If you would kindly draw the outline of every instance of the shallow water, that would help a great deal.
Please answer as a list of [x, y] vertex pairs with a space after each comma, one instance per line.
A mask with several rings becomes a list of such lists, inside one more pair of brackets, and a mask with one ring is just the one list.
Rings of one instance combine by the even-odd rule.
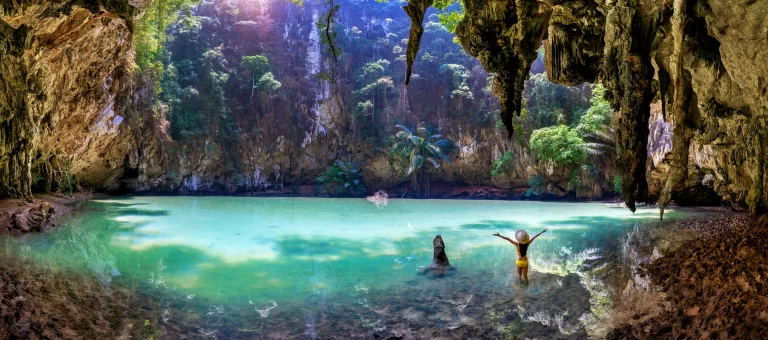
[[[62, 268], [73, 275], [94, 274], [106, 285], [126, 284], [167, 304], [167, 318], [194, 318], [192, 333], [265, 337], [269, 336], [342, 337], [369, 332], [400, 336], [431, 337], [422, 328], [449, 331], [462, 327], [491, 327], [497, 336], [514, 320], [509, 319], [515, 312], [523, 334], [585, 335], [577, 321], [589, 308], [589, 293], [575, 276], [565, 276], [577, 271], [582, 262], [615, 251], [619, 240], [627, 231], [658, 220], [658, 209], [642, 208], [636, 213], [599, 203], [570, 203], [444, 200], [390, 200], [388, 205], [380, 208], [363, 199], [208, 197], [135, 197], [92, 201], [62, 227], [47, 233], [16, 237], [0, 236], [4, 254], [42, 266]], [[533, 243], [529, 251], [531, 284], [526, 287], [515, 284], [515, 247], [509, 243], [490, 234], [497, 232], [512, 238], [517, 229], [526, 229], [532, 236], [545, 228], [550, 229]], [[421, 268], [431, 262], [433, 237], [442, 235], [451, 264], [458, 269], [453, 276], [437, 279], [416, 275]], [[691, 217], [693, 212], [670, 211], [665, 214], [665, 220]], [[535, 327], [552, 328], [560, 333], [543, 333]], [[507, 311], [501, 318], [493, 310]]]

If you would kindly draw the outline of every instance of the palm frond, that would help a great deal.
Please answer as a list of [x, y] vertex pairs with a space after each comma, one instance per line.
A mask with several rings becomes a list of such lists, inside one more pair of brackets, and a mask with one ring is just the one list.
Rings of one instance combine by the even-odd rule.
[[444, 153], [448, 153], [455, 149], [456, 145], [452, 142], [450, 140], [442, 139], [432, 143], [435, 145], [440, 148], [440, 150]]
[[605, 131], [601, 131], [597, 130], [599, 131], [593, 131], [589, 133], [585, 134], [585, 137], [591, 138], [599, 141], [613, 143], [614, 141], [614, 136], [612, 133]]
[[432, 157], [428, 157], [427, 160], [428, 161], [436, 168], [440, 168], [441, 165], [439, 161]]
[[416, 133], [417, 135], [425, 137], [430, 135], [430, 131], [425, 127], [422, 126], [417, 128], [417, 132]]
[[409, 138], [409, 139], [413, 145], [418, 147], [419, 146], [424, 142], [423, 138], [420, 137], [416, 135], [411, 135]]
[[412, 135], [413, 134], [410, 129], [409, 129], [403, 125], [398, 124], [398, 125], [395, 126], [399, 128], [404, 131], [400, 131], [403, 132], [404, 132], [408, 134], [408, 135]]
[[407, 131], [400, 131], [394, 136], [398, 139], [406, 139], [410, 137], [412, 135]]
[[414, 171], [421, 168], [423, 165], [424, 161], [424, 157], [420, 155], [416, 155], [411, 157], [411, 161], [408, 170], [407, 174], [409, 175]]

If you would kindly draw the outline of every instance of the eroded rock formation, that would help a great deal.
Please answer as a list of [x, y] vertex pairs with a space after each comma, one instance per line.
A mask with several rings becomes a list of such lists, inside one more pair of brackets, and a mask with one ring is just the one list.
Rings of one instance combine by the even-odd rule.
[[150, 0], [138, 1], [16, 1], [2, 0], [0, 7], [0, 196], [28, 196], [35, 185], [45, 190], [71, 184], [69, 179], [75, 175], [81, 183], [96, 188], [107, 188], [115, 185], [123, 173], [123, 164], [129, 151], [137, 148], [132, 129], [121, 112], [130, 89], [129, 73], [133, 66], [131, 36], [133, 20]]
[[[593, 0], [495, 0], [483, 1], [465, 0], [465, 17], [458, 25], [457, 36], [467, 51], [479, 59], [487, 70], [496, 73], [495, 90], [503, 104], [502, 120], [511, 134], [512, 130], [512, 114], [520, 110], [520, 97], [533, 55], [543, 39], [547, 54], [546, 63], [549, 79], [564, 84], [599, 81], [606, 85], [606, 95], [619, 115], [617, 167], [621, 175], [623, 195], [633, 212], [635, 201], [658, 200], [663, 209], [678, 191], [709, 190], [730, 204], [747, 206], [754, 213], [768, 209], [768, 176], [765, 170], [768, 157], [768, 31], [768, 2], [728, 0], [670, 0], [650, 1], [628, 0], [607, 1]], [[648, 161], [648, 145], [650, 105], [654, 99], [661, 101], [665, 118], [673, 125], [672, 150], [663, 156], [662, 175], [657, 171], [649, 186], [647, 172], [660, 166]]]
[[[501, 98], [503, 121], [511, 134], [514, 114], [521, 109], [521, 93], [531, 65], [542, 42], [547, 52], [546, 66], [549, 79], [564, 84], [600, 81], [607, 85], [609, 98], [620, 116], [618, 168], [622, 175], [623, 192], [630, 208], [636, 201], [657, 200], [663, 207], [670, 201], [696, 196], [718, 197], [731, 205], [748, 207], [754, 212], [766, 209], [768, 178], [765, 170], [768, 159], [768, 33], [768, 3], [730, 0], [661, 0], [657, 1], [547, 0], [466, 0], [464, 18], [457, 27], [458, 41], [489, 70], [496, 73], [494, 91]], [[27, 196], [33, 191], [45, 191], [71, 184], [70, 176], [85, 187], [108, 191], [123, 186], [130, 191], [196, 191], [233, 192], [263, 187], [267, 180], [281, 184], [290, 171], [310, 174], [333, 160], [334, 151], [327, 158], [306, 157], [298, 171], [287, 155], [297, 148], [278, 139], [273, 146], [281, 152], [244, 147], [238, 151], [246, 161], [240, 174], [227, 174], [217, 146], [210, 147], [206, 139], [180, 146], [164, 140], [167, 121], [137, 123], [137, 110], [156, 111], [162, 116], [162, 108], [136, 108], [144, 90], [132, 88], [132, 26], [149, 0], [121, 1], [80, 0], [74, 1], [0, 0], [0, 196]], [[671, 145], [659, 154], [648, 148], [650, 102], [660, 104], [662, 119], [672, 132]], [[424, 17], [433, 0], [410, 0], [406, 9], [413, 22], [407, 60], [411, 66], [418, 52]], [[529, 170], [521, 164], [513, 179], [525, 185]], [[326, 142], [319, 141], [306, 148], [325, 148]], [[475, 173], [456, 179], [471, 183]], [[184, 152], [192, 147], [206, 152]]]
[[26, 204], [15, 210], [8, 211], [0, 210], [0, 231], [23, 232], [29, 232], [40, 231], [52, 226], [52, 220], [55, 214], [55, 210], [47, 201], [35, 204]]
[[514, 133], [513, 116], [519, 114], [522, 108], [522, 92], [532, 64], [537, 56], [537, 51], [545, 34], [552, 7], [545, 3], [528, 0], [509, 1], [491, 0], [468, 0], [464, 2], [466, 11], [465, 18], [457, 27], [456, 34], [465, 50], [478, 59], [488, 72], [495, 72], [493, 91], [501, 99], [501, 118], [510, 136]]

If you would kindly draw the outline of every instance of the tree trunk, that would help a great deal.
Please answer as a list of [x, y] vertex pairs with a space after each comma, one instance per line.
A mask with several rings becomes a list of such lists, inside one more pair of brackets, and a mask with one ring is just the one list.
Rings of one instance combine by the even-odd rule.
[[249, 102], [249, 106], [253, 99], [255, 88], [255, 76], [252, 76], [252, 90]]

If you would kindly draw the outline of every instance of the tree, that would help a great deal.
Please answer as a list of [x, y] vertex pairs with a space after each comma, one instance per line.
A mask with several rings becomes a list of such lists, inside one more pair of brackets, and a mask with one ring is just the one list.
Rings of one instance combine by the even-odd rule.
[[382, 76], [385, 71], [384, 67], [380, 63], [376, 62], [368, 62], [362, 69], [362, 73], [359, 78], [365, 82], [370, 82], [375, 80]]
[[564, 125], [558, 125], [540, 129], [533, 131], [530, 141], [531, 148], [537, 155], [540, 161], [548, 161], [556, 163], [560, 165], [574, 167], [579, 166], [587, 155], [587, 148], [585, 143], [576, 129], [572, 129]]
[[610, 156], [607, 158], [611, 158], [615, 153], [615, 131], [612, 126], [615, 116], [609, 102], [603, 98], [605, 90], [604, 86], [600, 84], [592, 85], [592, 97], [590, 101], [592, 105], [580, 119], [578, 126], [576, 128], [585, 141], [587, 149], [590, 155], [601, 156]]
[[586, 85], [576, 86], [566, 86], [553, 83], [548, 79], [545, 73], [532, 75], [525, 85], [524, 96], [526, 100], [526, 107], [529, 112], [529, 117], [532, 121], [534, 128], [538, 128], [561, 124], [571, 125], [577, 123], [590, 104], [586, 95], [589, 90]]
[[282, 86], [282, 83], [274, 79], [272, 72], [268, 72], [261, 76], [258, 82], [257, 87], [262, 91], [268, 94], [272, 94]]
[[[252, 80], [252, 88], [250, 100], [254, 99], [253, 98], [254, 92], [258, 85], [257, 80], [261, 81], [260, 77], [261, 78], [269, 68], [269, 63], [268, 58], [262, 55], [257, 55], [253, 56], [243, 56], [241, 62], [240, 67], [247, 70], [251, 74]], [[275, 79], [271, 76], [272, 80]]]
[[133, 44], [135, 48], [135, 56], [136, 66], [142, 74], [146, 74], [155, 85], [155, 91], [161, 92], [160, 82], [165, 72], [165, 65], [162, 63], [168, 59], [168, 54], [164, 47], [167, 41], [166, 30], [170, 24], [177, 20], [179, 10], [183, 7], [191, 5], [193, 0], [169, 0], [167, 1], [155, 1], [150, 4], [142, 17], [136, 24], [133, 34]]
[[440, 134], [432, 134], [426, 127], [418, 127], [415, 134], [409, 129], [402, 125], [397, 125], [401, 130], [394, 137], [395, 142], [390, 151], [391, 156], [407, 165], [407, 169], [406, 174], [411, 176], [411, 189], [415, 190], [417, 196], [424, 194], [429, 196], [429, 182], [426, 171], [425, 163], [431, 164], [435, 168], [440, 168], [443, 162], [451, 163], [448, 156], [456, 147], [454, 143], [446, 139], [442, 139]]

